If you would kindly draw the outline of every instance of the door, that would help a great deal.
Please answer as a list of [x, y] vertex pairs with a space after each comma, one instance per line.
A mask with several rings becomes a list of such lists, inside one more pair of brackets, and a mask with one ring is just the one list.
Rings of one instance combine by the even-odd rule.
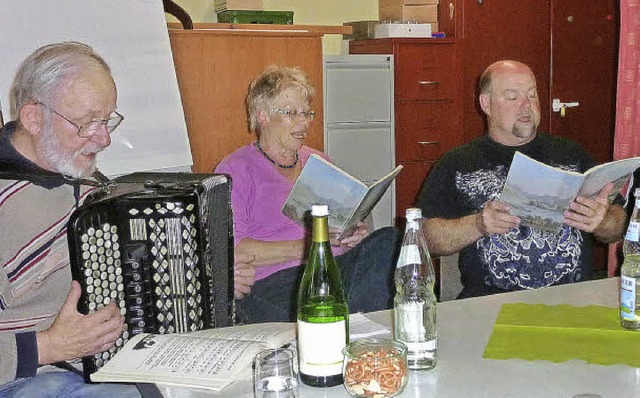
[[[581, 144], [591, 155], [597, 163], [602, 163], [613, 159], [613, 149], [615, 122], [615, 102], [617, 75], [617, 59], [619, 36], [619, 3], [615, 0], [553, 0], [552, 11], [551, 102], [556, 98], [562, 103], [577, 103], [577, 106], [565, 108], [565, 112], [549, 110], [549, 118], [552, 133], [570, 138]], [[597, 242], [594, 248], [594, 262], [596, 269], [606, 271], [608, 245]]]
[[[491, 64], [500, 60], [509, 59], [522, 62], [530, 66], [536, 76], [542, 109], [546, 109], [549, 87], [550, 0], [509, 0], [459, 0], [455, 18], [463, 17], [462, 31], [458, 37], [463, 37], [464, 49], [464, 126], [465, 142], [483, 134], [485, 130], [484, 115], [478, 104], [478, 83], [481, 73]], [[542, 118], [540, 127], [542, 131], [548, 131], [548, 120], [546, 113]], [[458, 8], [461, 3], [465, 5], [462, 11]], [[441, 18], [449, 17], [440, 13]]]
[[549, 110], [549, 117], [552, 133], [568, 137], [578, 142], [600, 163], [612, 160], [615, 119], [615, 99], [617, 75], [618, 31], [618, 0], [552, 0], [551, 91], [550, 104], [555, 98], [562, 103], [577, 103], [577, 106], [565, 108], [565, 112]]

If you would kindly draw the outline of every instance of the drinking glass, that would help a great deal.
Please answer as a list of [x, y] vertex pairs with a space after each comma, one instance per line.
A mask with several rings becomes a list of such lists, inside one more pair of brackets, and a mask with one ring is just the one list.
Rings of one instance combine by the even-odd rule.
[[265, 349], [255, 356], [253, 367], [254, 385], [254, 396], [257, 398], [294, 398], [299, 397], [299, 384], [296, 354], [292, 349], [287, 348]]

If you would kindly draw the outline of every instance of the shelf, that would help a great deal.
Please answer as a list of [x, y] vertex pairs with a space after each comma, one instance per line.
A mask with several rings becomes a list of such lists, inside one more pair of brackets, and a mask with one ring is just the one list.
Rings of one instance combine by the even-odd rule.
[[[347, 35], [352, 34], [352, 26], [346, 26], [310, 25], [285, 25], [263, 24], [240, 24], [218, 23], [195, 23], [193, 31], [198, 31], [202, 30], [209, 31], [213, 30], [233, 33], [236, 32], [246, 32], [251, 33], [253, 32], [281, 34], [310, 34], [314, 35], [337, 34]], [[181, 23], [167, 23], [168, 28], [172, 30], [183, 30]]]

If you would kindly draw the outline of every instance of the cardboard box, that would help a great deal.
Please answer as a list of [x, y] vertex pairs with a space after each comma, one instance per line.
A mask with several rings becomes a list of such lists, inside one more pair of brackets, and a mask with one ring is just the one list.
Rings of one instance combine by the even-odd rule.
[[229, 10], [247, 10], [260, 11], [264, 10], [263, 1], [261, 0], [214, 0], [214, 11], [219, 12]]
[[347, 22], [343, 23], [343, 26], [352, 26], [352, 35], [343, 35], [343, 40], [351, 40], [370, 39], [374, 38], [375, 27], [381, 22], [377, 21], [372, 21], [369, 20], [365, 21], [359, 21]]
[[433, 23], [438, 22], [438, 5], [424, 5], [418, 6], [396, 5], [394, 6], [380, 8], [379, 13], [379, 17], [380, 21], [407, 21]]
[[378, 0], [379, 9], [380, 8], [397, 5], [438, 5], [440, 0]]
[[375, 38], [411, 37], [431, 37], [431, 25], [427, 23], [421, 23], [417, 24], [411, 23], [385, 23], [375, 26]]
[[263, 11], [241, 10], [225, 10], [227, 11], [217, 12], [217, 21], [222, 23], [243, 24], [272, 24], [289, 25], [293, 24], [293, 19], [294, 11]]

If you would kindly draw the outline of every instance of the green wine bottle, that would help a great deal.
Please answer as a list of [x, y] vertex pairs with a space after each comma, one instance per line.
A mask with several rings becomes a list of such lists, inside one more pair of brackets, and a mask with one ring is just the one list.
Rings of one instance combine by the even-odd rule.
[[299, 289], [297, 307], [298, 344], [301, 381], [307, 385], [317, 387], [328, 387], [343, 384], [342, 369], [343, 356], [342, 350], [348, 342], [348, 308], [342, 284], [341, 276], [332, 253], [329, 238], [327, 205], [312, 205], [313, 224], [312, 229], [312, 245]]

